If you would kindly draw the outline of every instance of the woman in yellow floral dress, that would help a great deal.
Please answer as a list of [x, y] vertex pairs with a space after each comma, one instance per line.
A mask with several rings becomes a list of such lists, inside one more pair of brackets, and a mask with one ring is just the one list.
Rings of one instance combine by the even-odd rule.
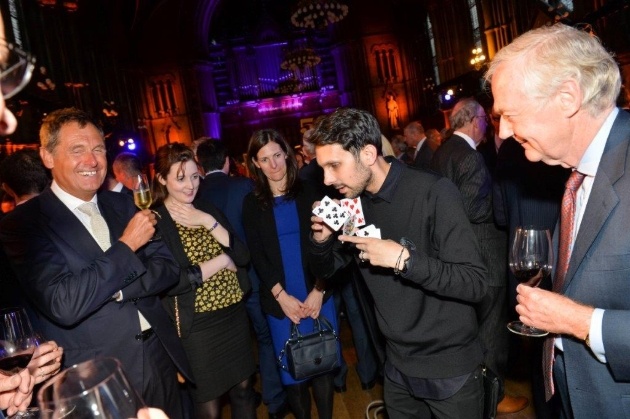
[[195, 199], [200, 182], [200, 178], [192, 150], [180, 143], [172, 143], [157, 149], [155, 166], [155, 178], [153, 184], [156, 210], [160, 216], [158, 221], [159, 229], [165, 242], [180, 266], [180, 282], [169, 294], [165, 301], [181, 338], [192, 368], [195, 382], [191, 389], [195, 403], [195, 414], [197, 418], [220, 418], [220, 397], [227, 393], [230, 398], [233, 418], [256, 418], [255, 394], [252, 387], [252, 375], [256, 372], [249, 327], [243, 297], [249, 289], [248, 279], [241, 268], [249, 262], [249, 253], [245, 245], [238, 240], [224, 215], [211, 204]]

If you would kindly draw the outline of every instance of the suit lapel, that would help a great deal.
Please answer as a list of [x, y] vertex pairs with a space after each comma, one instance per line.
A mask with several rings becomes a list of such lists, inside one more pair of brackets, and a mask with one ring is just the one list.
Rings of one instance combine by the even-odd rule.
[[608, 137], [606, 146], [596, 174], [592, 188], [573, 249], [563, 289], [565, 291], [575, 274], [604, 224], [619, 201], [619, 198], [613, 186], [618, 179], [624, 174], [630, 139], [630, 131], [628, 127], [630, 116], [621, 110]]
[[47, 220], [45, 227], [50, 229], [54, 234], [64, 241], [79, 254], [91, 258], [96, 254], [102, 254], [102, 250], [86, 228], [81, 222], [49, 188], [40, 195], [41, 205], [41, 211]]
[[[124, 217], [129, 211], [127, 205], [124, 205], [124, 200], [113, 199], [112, 192], [103, 192], [98, 194], [98, 205], [101, 213], [107, 222], [110, 233], [110, 243], [114, 243], [117, 239], [121, 237], [125, 227], [126, 227], [128, 221]], [[114, 197], [119, 198], [119, 195]]]

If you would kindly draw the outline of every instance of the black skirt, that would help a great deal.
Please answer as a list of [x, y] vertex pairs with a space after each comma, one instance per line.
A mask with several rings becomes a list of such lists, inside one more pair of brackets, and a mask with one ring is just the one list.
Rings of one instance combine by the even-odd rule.
[[196, 385], [191, 389], [195, 402], [202, 403], [218, 398], [234, 386], [243, 381], [255, 373], [255, 364], [250, 330], [244, 303], [240, 302], [225, 308], [211, 312], [195, 314], [189, 336], [181, 340], [191, 365]]

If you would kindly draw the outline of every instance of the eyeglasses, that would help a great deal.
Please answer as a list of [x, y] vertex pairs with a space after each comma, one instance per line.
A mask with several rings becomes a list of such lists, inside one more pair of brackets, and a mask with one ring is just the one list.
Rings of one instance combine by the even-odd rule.
[[0, 87], [5, 100], [14, 96], [18, 93], [27, 85], [31, 78], [35, 65], [35, 58], [30, 55], [19, 48], [10, 43], [6, 43], [0, 40]]
[[475, 115], [474, 119], [475, 118], [481, 118], [488, 124], [490, 123], [490, 119], [489, 121], [488, 115]]

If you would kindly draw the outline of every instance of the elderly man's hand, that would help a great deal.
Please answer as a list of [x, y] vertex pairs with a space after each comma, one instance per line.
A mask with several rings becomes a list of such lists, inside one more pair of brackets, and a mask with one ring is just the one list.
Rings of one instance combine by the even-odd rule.
[[516, 310], [519, 315], [519, 319], [526, 325], [538, 328], [552, 333], [569, 335], [584, 340], [589, 332], [591, 317], [595, 308], [580, 304], [560, 294], [520, 284], [517, 288], [517, 303]]

